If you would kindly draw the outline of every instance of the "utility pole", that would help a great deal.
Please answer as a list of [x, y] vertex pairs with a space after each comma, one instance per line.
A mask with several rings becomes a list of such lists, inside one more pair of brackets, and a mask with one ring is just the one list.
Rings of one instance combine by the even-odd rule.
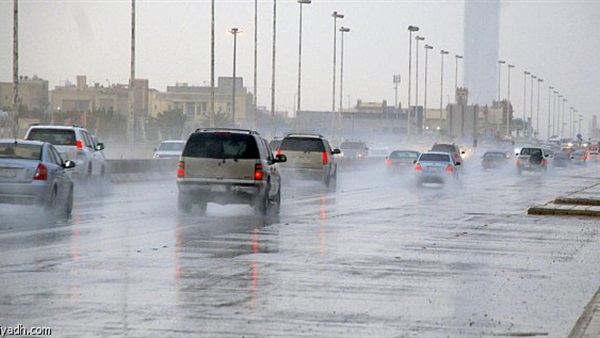
[[12, 131], [14, 140], [18, 138], [19, 125], [18, 124], [18, 63], [18, 0], [14, 0], [13, 5], [14, 9], [13, 24], [13, 124]]
[[130, 146], [132, 158], [136, 157], [135, 156], [135, 99], [134, 85], [135, 75], [135, 0], [132, 0], [131, 5], [131, 59], [130, 70], [129, 93], [130, 104], [129, 107], [128, 131], [130, 142]]

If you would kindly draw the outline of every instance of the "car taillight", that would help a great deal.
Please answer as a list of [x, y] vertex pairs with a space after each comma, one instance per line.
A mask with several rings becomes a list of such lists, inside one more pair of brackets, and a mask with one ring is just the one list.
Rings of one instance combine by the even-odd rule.
[[385, 163], [387, 164], [385, 165], [391, 165], [392, 163], [393, 162], [389, 159], [386, 159]]
[[516, 162], [517, 165], [520, 165], [520, 161], [521, 163], [520, 159], [517, 159]]
[[415, 171], [422, 171], [422, 167], [418, 162], [415, 166]]
[[281, 155], [282, 153], [280, 149], [279, 148], [276, 152], [276, 155]]
[[183, 178], [185, 175], [185, 163], [184, 161], [180, 161], [178, 162], [178, 166], [177, 177], [179, 178]]
[[542, 165], [545, 166], [547, 165], [547, 160], [545, 159], [542, 160]]
[[329, 160], [327, 152], [323, 152], [322, 155], [322, 161], [323, 165], [327, 165], [328, 164], [328, 160]]
[[255, 164], [255, 168], [254, 177], [255, 180], [259, 181], [263, 179], [263, 170], [262, 164], [258, 163], [259, 164]]
[[453, 170], [453, 166], [449, 165], [447, 165], [445, 170], [448, 172], [452, 172]]
[[82, 149], [83, 147], [83, 142], [81, 140], [77, 140], [76, 142], [76, 146], [78, 149]]
[[581, 159], [583, 161], [587, 160], [586, 159], [585, 156], [582, 156]]
[[45, 165], [41, 163], [39, 163], [33, 179], [36, 180], [47, 180], [48, 178], [48, 174], [47, 169]]

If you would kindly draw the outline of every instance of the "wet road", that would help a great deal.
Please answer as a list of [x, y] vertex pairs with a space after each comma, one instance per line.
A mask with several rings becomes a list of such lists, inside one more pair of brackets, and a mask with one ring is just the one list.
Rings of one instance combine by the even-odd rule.
[[600, 245], [597, 220], [588, 218], [526, 216], [526, 208], [593, 184], [600, 175], [597, 167], [550, 171], [547, 175], [526, 174], [518, 177], [513, 170], [483, 173], [479, 168], [479, 158], [466, 159], [459, 184], [442, 187], [433, 184], [419, 189], [409, 180], [387, 173], [384, 166], [346, 168], [339, 174], [337, 192], [328, 192], [316, 184], [297, 182], [285, 187], [280, 219], [266, 219], [254, 216], [251, 207], [208, 205], [208, 216], [178, 216], [176, 209], [176, 184], [171, 180], [97, 186], [78, 190], [71, 221], [50, 223], [41, 211], [26, 207], [0, 206], [0, 277], [0, 327], [19, 325], [52, 327], [53, 336], [176, 337], [200, 336], [211, 337], [315, 336], [326, 337], [458, 337], [537, 336], [566, 337], [598, 287]]

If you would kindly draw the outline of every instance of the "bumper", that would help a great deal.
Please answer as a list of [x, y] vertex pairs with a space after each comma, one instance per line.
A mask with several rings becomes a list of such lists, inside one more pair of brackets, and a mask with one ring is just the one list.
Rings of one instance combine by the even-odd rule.
[[188, 182], [178, 179], [177, 184], [180, 193], [189, 195], [192, 199], [207, 202], [211, 202], [221, 204], [248, 204], [252, 205], [256, 196], [266, 193], [267, 185], [266, 181], [261, 181], [253, 183], [234, 183], [212, 182]]
[[51, 195], [51, 187], [44, 182], [42, 183], [33, 181], [29, 183], [0, 183], [0, 204], [36, 205], [44, 205], [48, 203]]

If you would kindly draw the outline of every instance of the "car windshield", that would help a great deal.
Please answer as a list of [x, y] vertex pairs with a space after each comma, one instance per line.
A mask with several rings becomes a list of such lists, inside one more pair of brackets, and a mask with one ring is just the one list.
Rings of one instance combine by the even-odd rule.
[[68, 129], [51, 129], [35, 128], [31, 129], [27, 137], [28, 140], [38, 140], [50, 143], [54, 145], [61, 145], [76, 146], [76, 140], [75, 131]]
[[4, 143], [0, 145], [0, 158], [20, 159], [41, 160], [41, 145], [25, 144]]
[[506, 158], [506, 155], [504, 153], [496, 152], [488, 152], [483, 155], [484, 158]]
[[340, 146], [341, 149], [364, 149], [365, 147], [365, 145], [361, 142], [344, 141]]
[[417, 159], [419, 155], [419, 153], [418, 152], [402, 151], [395, 151], [391, 153], [389, 157], [393, 159]]
[[323, 142], [319, 139], [315, 138], [308, 138], [290, 137], [284, 139], [281, 144], [279, 149], [286, 151], [292, 151], [315, 152], [323, 152], [324, 150]]
[[452, 162], [452, 161], [449, 155], [445, 154], [427, 153], [425, 153], [420, 156], [419, 161], [420, 162]]
[[185, 144], [186, 143], [180, 142], [164, 142], [159, 146], [158, 150], [165, 151], [181, 151], [183, 148]]
[[190, 137], [183, 151], [183, 156], [190, 157], [224, 159], [254, 159], [259, 158], [259, 151], [253, 136], [244, 134], [228, 133], [196, 133]]
[[444, 144], [437, 144], [432, 147], [432, 151], [447, 152], [455, 152], [455, 148], [456, 149], [454, 145]]

